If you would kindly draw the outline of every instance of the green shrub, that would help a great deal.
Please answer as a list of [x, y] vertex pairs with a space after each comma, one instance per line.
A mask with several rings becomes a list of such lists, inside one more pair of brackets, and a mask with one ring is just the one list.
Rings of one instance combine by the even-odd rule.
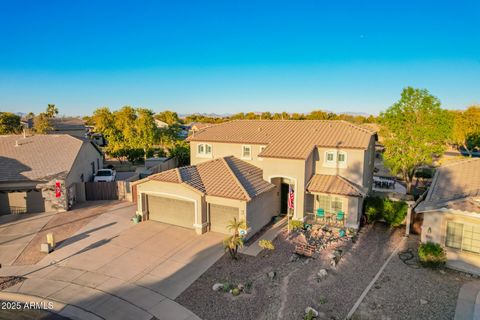
[[267, 240], [260, 240], [259, 243], [259, 245], [262, 249], [273, 250], [275, 249], [275, 247], [272, 242], [273, 241]]
[[229, 292], [231, 288], [231, 284], [227, 282], [224, 282], [223, 285], [223, 291], [225, 292]]
[[431, 179], [433, 178], [435, 172], [433, 168], [424, 167], [424, 168], [417, 169], [415, 172], [415, 176], [416, 178]]
[[365, 200], [365, 213], [368, 223], [380, 220], [384, 220], [388, 224], [394, 227], [401, 225], [405, 218], [407, 213], [408, 206], [406, 202], [402, 201], [395, 201], [385, 198], [374, 197], [370, 197]]
[[301, 229], [305, 226], [304, 225], [303, 221], [294, 220], [290, 220], [289, 222], [290, 230], [294, 231], [300, 229]]
[[232, 288], [232, 295], [234, 296], [238, 296], [240, 294], [240, 290], [238, 288], [234, 288], [233, 290]]
[[428, 267], [434, 268], [443, 266], [446, 261], [446, 254], [443, 248], [438, 244], [430, 242], [426, 242], [428, 243], [423, 243], [419, 246], [418, 250], [418, 254], [420, 262], [423, 266]]
[[315, 319], [315, 316], [312, 310], [308, 310], [310, 311], [304, 316], [304, 320], [311, 320]]

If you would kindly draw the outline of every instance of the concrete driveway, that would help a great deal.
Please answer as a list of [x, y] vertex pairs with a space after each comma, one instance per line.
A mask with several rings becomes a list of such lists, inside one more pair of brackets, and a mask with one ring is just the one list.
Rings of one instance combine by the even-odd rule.
[[72, 319], [85, 319], [86, 315], [95, 316], [91, 319], [141, 319], [192, 320], [199, 318], [173, 300], [220, 258], [224, 252], [221, 243], [225, 235], [213, 233], [198, 235], [192, 230], [151, 221], [144, 222], [134, 225], [129, 219], [136, 213], [133, 204], [112, 209], [99, 216], [79, 230], [36, 265], [13, 266], [0, 269], [0, 276], [20, 275], [28, 278], [23, 282], [0, 292], [0, 299], [18, 301], [30, 301], [35, 298], [46, 301], [53, 301], [58, 313]]
[[41, 230], [56, 213], [40, 213], [38, 214], [32, 214], [10, 215], [0, 216], [0, 262], [3, 266], [12, 264], [39, 230]]
[[135, 225], [128, 219], [134, 214], [126, 211], [124, 214], [106, 215], [101, 216], [82, 229], [61, 247], [41, 261], [40, 265], [47, 265], [56, 261], [56, 265], [87, 272], [82, 275], [86, 280], [95, 282], [95, 278], [109, 277], [117, 280], [135, 284], [148, 288], [173, 300], [222, 256], [224, 252], [221, 243], [225, 235], [214, 233], [198, 235], [192, 230], [152, 221], [148, 221]]

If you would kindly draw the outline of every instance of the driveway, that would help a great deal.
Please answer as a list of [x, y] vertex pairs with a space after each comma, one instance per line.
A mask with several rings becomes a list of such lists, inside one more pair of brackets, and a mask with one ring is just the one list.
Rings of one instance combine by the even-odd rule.
[[173, 301], [182, 292], [222, 256], [224, 252], [221, 243], [225, 235], [213, 233], [198, 235], [192, 230], [152, 221], [143, 222], [135, 226], [130, 220], [136, 210], [133, 204], [106, 212], [83, 227], [74, 235], [64, 242], [35, 266], [14, 266], [0, 269], [0, 275], [23, 275], [28, 278], [23, 284], [4, 290], [12, 295], [11, 300], [20, 299], [25, 295], [63, 303], [105, 318], [124, 318], [128, 315], [148, 319], [152, 316], [162, 319], [198, 319], [193, 314]]
[[40, 213], [38, 214], [32, 214], [10, 215], [0, 216], [0, 262], [3, 266], [12, 264], [25, 248], [32, 239], [50, 220], [56, 213]]

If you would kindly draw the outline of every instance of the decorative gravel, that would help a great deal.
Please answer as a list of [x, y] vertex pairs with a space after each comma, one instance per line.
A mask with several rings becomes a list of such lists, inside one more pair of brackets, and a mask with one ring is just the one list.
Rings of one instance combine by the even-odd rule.
[[[310, 306], [322, 313], [320, 318], [331, 319], [343, 319], [398, 243], [403, 234], [403, 230], [388, 228], [380, 224], [364, 227], [356, 242], [340, 243], [323, 251], [318, 259], [308, 259], [302, 258], [290, 263], [294, 247], [285, 233], [280, 234], [274, 242], [276, 249], [272, 252], [262, 252], [256, 257], [240, 255], [239, 260], [234, 261], [226, 254], [175, 300], [205, 320], [212, 319], [303, 319], [305, 308]], [[212, 286], [216, 283], [226, 281], [235, 285], [252, 282], [252, 294], [243, 293], [236, 297], [228, 293], [213, 291]], [[335, 270], [330, 268], [330, 259], [328, 255], [340, 246], [345, 252]], [[328, 274], [325, 279], [319, 280], [317, 274], [321, 268], [327, 269]], [[272, 281], [267, 274], [272, 271], [277, 273]]]
[[398, 256], [393, 258], [364, 300], [352, 319], [420, 319], [424, 320], [433, 319], [454, 319], [457, 298], [460, 288], [465, 282], [475, 280], [476, 277], [448, 269], [434, 270], [419, 267], [416, 253], [419, 242], [419, 236], [410, 236], [403, 250], [410, 248], [415, 255], [413, 260], [408, 261], [409, 265], [405, 264]]

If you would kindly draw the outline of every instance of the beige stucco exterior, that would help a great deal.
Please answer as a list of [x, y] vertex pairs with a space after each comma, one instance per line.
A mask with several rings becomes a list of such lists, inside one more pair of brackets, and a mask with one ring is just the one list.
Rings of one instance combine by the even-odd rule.
[[480, 218], [479, 213], [463, 212], [463, 211], [444, 209], [437, 209], [439, 210], [429, 211], [423, 213], [423, 220], [421, 236], [421, 240], [423, 243], [430, 242], [437, 243], [444, 247], [447, 253], [447, 266], [478, 274], [480, 274], [480, 254], [449, 247], [446, 244], [447, 224], [449, 221], [463, 224], [474, 225], [480, 225]]
[[[337, 175], [341, 176], [364, 188], [367, 193], [371, 191], [373, 176], [375, 149], [375, 136], [372, 136], [368, 149], [325, 148], [319, 147], [313, 149], [309, 156], [305, 159], [262, 158], [258, 156], [265, 144], [250, 144], [190, 141], [191, 157], [191, 164], [193, 165], [214, 159], [231, 155], [250, 163], [262, 169], [264, 180], [275, 184], [275, 178], [285, 178], [293, 181], [295, 193], [294, 210], [293, 220], [305, 220], [307, 214], [313, 213], [313, 197], [306, 192], [307, 185], [314, 174]], [[352, 225], [358, 226], [362, 210], [363, 200], [353, 197], [345, 197], [348, 209], [348, 214], [351, 218], [356, 217], [356, 222], [350, 221]], [[346, 156], [346, 165], [333, 165], [326, 163], [325, 158], [326, 152], [343, 152]], [[199, 144], [210, 144], [212, 151], [210, 156], [201, 155], [197, 152]], [[251, 146], [251, 157], [247, 158], [242, 157], [242, 151], [244, 145]], [[272, 204], [278, 214], [279, 210], [278, 190], [271, 197], [276, 197], [278, 201]]]

